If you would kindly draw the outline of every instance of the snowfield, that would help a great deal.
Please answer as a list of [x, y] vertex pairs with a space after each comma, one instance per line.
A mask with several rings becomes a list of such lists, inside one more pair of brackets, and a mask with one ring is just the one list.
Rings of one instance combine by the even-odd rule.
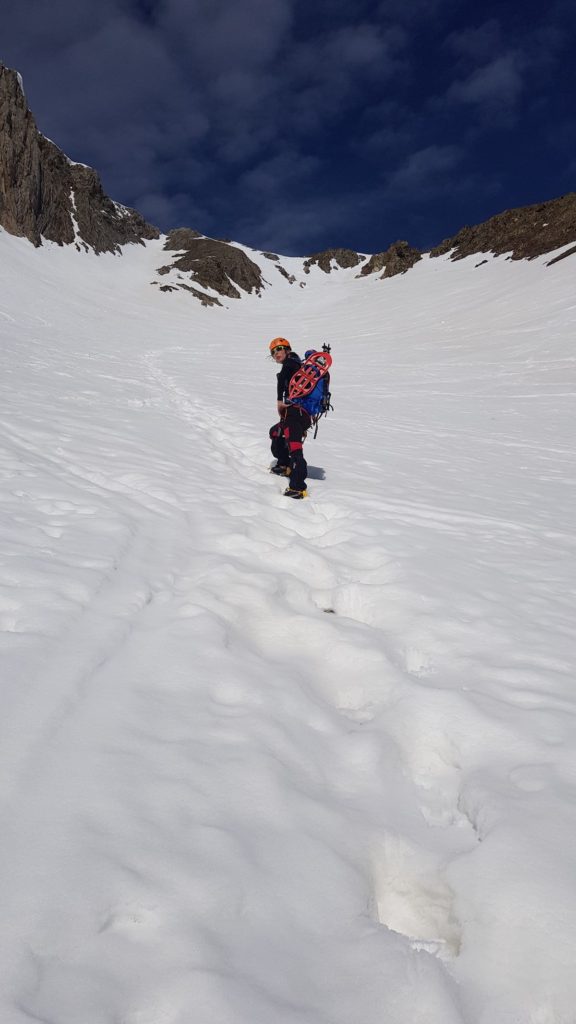
[[[0, 643], [2, 688], [0, 724], [0, 1021], [4, 1024], [526, 1024], [576, 1023], [576, 529], [575, 488], [576, 300], [573, 259], [558, 263], [425, 259], [403, 278], [356, 280], [353, 271], [303, 274], [301, 260], [281, 261], [298, 280], [292, 287], [263, 259], [271, 289], [223, 308], [205, 309], [187, 294], [162, 294], [150, 282], [162, 260], [159, 242], [100, 257], [47, 245], [39, 250], [0, 231]], [[269, 472], [268, 428], [275, 420], [275, 368], [266, 353], [275, 335], [290, 337], [297, 351], [332, 343], [334, 412], [305, 447], [310, 470], [308, 501], [290, 502]]]

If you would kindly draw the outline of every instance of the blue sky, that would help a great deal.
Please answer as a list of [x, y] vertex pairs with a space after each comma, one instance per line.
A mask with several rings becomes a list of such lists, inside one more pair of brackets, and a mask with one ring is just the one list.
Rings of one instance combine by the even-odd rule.
[[3, 0], [0, 60], [22, 72], [28, 101], [40, 129], [74, 159], [95, 166], [112, 198], [136, 208], [164, 230], [187, 224], [208, 234], [287, 254], [306, 255], [331, 245], [367, 252], [380, 251], [400, 237], [423, 249], [506, 208], [549, 199], [576, 188], [576, 5], [573, 0], [479, 3], [456, 0], [97, 0]]

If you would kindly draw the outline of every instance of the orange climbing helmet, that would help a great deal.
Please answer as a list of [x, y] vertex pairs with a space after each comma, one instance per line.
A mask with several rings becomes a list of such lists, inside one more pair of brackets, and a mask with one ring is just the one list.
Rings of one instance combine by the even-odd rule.
[[290, 350], [291, 348], [290, 342], [286, 339], [282, 337], [277, 337], [272, 340], [269, 345], [269, 349], [272, 354], [276, 349], [285, 349]]

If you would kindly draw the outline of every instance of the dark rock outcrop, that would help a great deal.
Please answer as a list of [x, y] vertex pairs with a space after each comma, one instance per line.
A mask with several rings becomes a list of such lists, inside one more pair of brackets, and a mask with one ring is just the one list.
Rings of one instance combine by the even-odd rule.
[[160, 238], [159, 229], [147, 223], [139, 212], [123, 206], [113, 201], [104, 193], [98, 174], [91, 168], [78, 164], [73, 164], [69, 167], [76, 212], [76, 219], [79, 238], [97, 253], [119, 251], [119, 247], [128, 244], [142, 244], [144, 240]]
[[294, 284], [296, 280], [295, 275], [291, 274], [281, 265], [277, 265], [276, 268], [281, 275], [288, 280], [290, 284]]
[[243, 250], [224, 242], [204, 237], [198, 237], [194, 231], [185, 237], [183, 228], [168, 234], [164, 249], [168, 251], [178, 250], [181, 254], [169, 265], [159, 268], [158, 273], [163, 275], [176, 271], [188, 275], [190, 280], [205, 288], [211, 288], [223, 296], [230, 298], [240, 298], [239, 288], [248, 293], [255, 292], [259, 294], [263, 285], [263, 281], [260, 269], [246, 254]]
[[340, 267], [344, 269], [355, 267], [361, 262], [362, 258], [359, 254], [352, 250], [343, 248], [331, 248], [311, 256], [304, 260], [304, 272], [309, 274], [311, 265], [318, 265], [323, 272], [329, 274], [332, 269], [332, 260]]
[[[0, 63], [0, 227], [12, 234], [27, 238], [37, 247], [45, 240], [103, 252], [120, 252], [123, 245], [160, 237], [159, 230], [146, 222], [139, 213], [112, 201], [104, 192], [96, 170], [68, 159], [62, 151], [40, 133], [28, 108], [18, 74]], [[531, 259], [570, 245], [569, 249], [548, 262], [548, 267], [576, 253], [576, 192], [556, 199], [502, 212], [479, 225], [466, 227], [431, 250], [432, 258], [449, 253], [453, 261], [474, 254], [507, 254], [512, 260]], [[172, 261], [157, 272], [167, 279], [161, 290], [185, 289], [205, 304], [220, 304], [193, 285], [212, 290], [227, 298], [239, 298], [242, 292], [260, 294], [264, 281], [259, 266], [241, 249], [226, 240], [214, 240], [189, 227], [171, 231], [164, 248], [175, 255]], [[302, 261], [305, 274], [316, 265], [327, 275], [337, 268], [361, 267], [358, 276], [377, 274], [383, 279], [404, 273], [422, 258], [421, 252], [400, 240], [368, 260], [348, 248], [329, 248]], [[285, 270], [274, 252], [265, 252], [264, 257], [274, 262], [279, 272], [293, 284], [296, 278]], [[486, 261], [482, 259], [475, 265], [480, 268]]]
[[559, 262], [572, 255], [576, 254], [576, 245], [566, 250], [548, 262], [545, 266], [551, 266]]
[[189, 292], [200, 301], [201, 305], [206, 307], [215, 306], [222, 306], [222, 304], [216, 297], [207, 295], [191, 286], [181, 283], [179, 287]]
[[386, 251], [373, 255], [362, 268], [358, 276], [365, 276], [375, 273], [379, 274], [382, 279], [405, 273], [423, 258], [421, 252], [404, 241], [396, 241]]
[[175, 229], [170, 232], [164, 245], [164, 250], [178, 251], [187, 250], [190, 244], [199, 238], [204, 237], [201, 232], [194, 229], [184, 227]]
[[505, 211], [476, 226], [467, 226], [431, 250], [432, 258], [451, 252], [451, 260], [458, 260], [473, 254], [490, 252], [496, 255], [508, 254], [512, 260], [531, 259], [543, 255], [576, 240], [576, 193], [570, 193], [559, 198], [542, 203]]
[[11, 234], [27, 238], [38, 247], [44, 239], [58, 243], [89, 247], [98, 253], [118, 251], [122, 245], [159, 237], [158, 229], [148, 224], [140, 214], [114, 202], [104, 193], [97, 172], [84, 165], [71, 162], [58, 147], [40, 133], [27, 106], [20, 79], [17, 73], [0, 64], [0, 225]]
[[[165, 293], [177, 292], [182, 289], [190, 293], [200, 301], [201, 305], [206, 307], [213, 306], [222, 306], [222, 304], [217, 298], [208, 295], [186, 284], [179, 282], [178, 284], [172, 285], [163, 285], [159, 286], [159, 291]], [[150, 282], [153, 286], [158, 284], [157, 281]]]

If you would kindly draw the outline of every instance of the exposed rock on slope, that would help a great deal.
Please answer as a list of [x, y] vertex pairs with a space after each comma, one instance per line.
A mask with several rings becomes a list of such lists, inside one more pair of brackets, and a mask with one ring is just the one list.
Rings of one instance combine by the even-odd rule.
[[[40, 246], [43, 239], [101, 252], [119, 252], [124, 244], [159, 238], [160, 231], [147, 223], [139, 213], [112, 201], [103, 191], [97, 171], [69, 160], [62, 151], [39, 132], [27, 105], [18, 74], [0, 64], [0, 228]], [[431, 250], [432, 257], [449, 253], [454, 261], [478, 253], [508, 254], [513, 260], [530, 259], [570, 245], [568, 250], [549, 261], [549, 266], [576, 253], [576, 197], [575, 192], [557, 199], [503, 212], [478, 225], [466, 227]], [[260, 293], [265, 283], [259, 266], [241, 249], [225, 240], [213, 240], [188, 227], [170, 233], [165, 249], [176, 253], [171, 263], [159, 269], [159, 275], [170, 279], [161, 285], [161, 291], [187, 290], [205, 304], [219, 303], [217, 299], [198, 289], [208, 289], [226, 298], [239, 298], [242, 293]], [[307, 275], [315, 265], [327, 274], [338, 269], [359, 267], [358, 277], [376, 273], [383, 279], [407, 272], [423, 255], [403, 240], [368, 259], [347, 248], [331, 248], [304, 259], [302, 268]], [[285, 269], [276, 253], [268, 252], [261, 254], [275, 265], [278, 272], [292, 284], [298, 283], [296, 276]]]
[[411, 246], [405, 241], [396, 241], [386, 251], [373, 255], [362, 268], [358, 276], [365, 276], [382, 271], [380, 278], [389, 278], [406, 272], [423, 258], [419, 250]]
[[332, 263], [333, 261], [340, 267], [345, 269], [355, 267], [362, 261], [362, 257], [353, 250], [342, 248], [331, 248], [316, 254], [315, 254], [304, 260], [304, 272], [309, 274], [311, 265], [318, 265], [321, 270], [329, 274], [333, 268]]
[[190, 228], [183, 227], [171, 231], [164, 246], [165, 249], [176, 250], [186, 250], [196, 239], [204, 237], [200, 232]]
[[[168, 293], [182, 289], [189, 292], [200, 301], [201, 305], [206, 306], [222, 306], [222, 303], [218, 299], [188, 285], [180, 281], [177, 285], [162, 285], [159, 289], [161, 292]], [[153, 285], [158, 284], [154, 280]]]
[[572, 255], [576, 254], [576, 245], [566, 250], [565, 250], [547, 263], [546, 266], [551, 266], [559, 262]]
[[240, 293], [235, 285], [247, 293], [260, 293], [263, 283], [260, 268], [248, 257], [244, 251], [230, 244], [204, 237], [198, 237], [197, 232], [179, 229], [168, 234], [164, 249], [168, 251], [178, 251], [179, 255], [171, 263], [160, 268], [158, 272], [162, 276], [176, 272], [175, 287], [186, 287], [183, 276], [205, 288], [209, 288], [228, 298], [240, 298]]
[[570, 193], [559, 198], [542, 203], [505, 211], [476, 226], [463, 228], [454, 236], [445, 240], [431, 251], [430, 256], [435, 257], [451, 252], [451, 259], [458, 260], [473, 254], [490, 252], [499, 255], [506, 253], [514, 260], [529, 259], [545, 254], [576, 240], [576, 193]]
[[62, 244], [83, 244], [97, 252], [118, 251], [121, 245], [159, 237], [159, 230], [146, 223], [141, 215], [115, 203], [104, 194], [97, 172], [87, 166], [73, 163], [49, 140], [38, 131], [33, 117], [27, 106], [19, 77], [16, 73], [0, 64], [0, 225], [11, 234], [28, 238], [35, 246], [41, 245], [42, 238]]

